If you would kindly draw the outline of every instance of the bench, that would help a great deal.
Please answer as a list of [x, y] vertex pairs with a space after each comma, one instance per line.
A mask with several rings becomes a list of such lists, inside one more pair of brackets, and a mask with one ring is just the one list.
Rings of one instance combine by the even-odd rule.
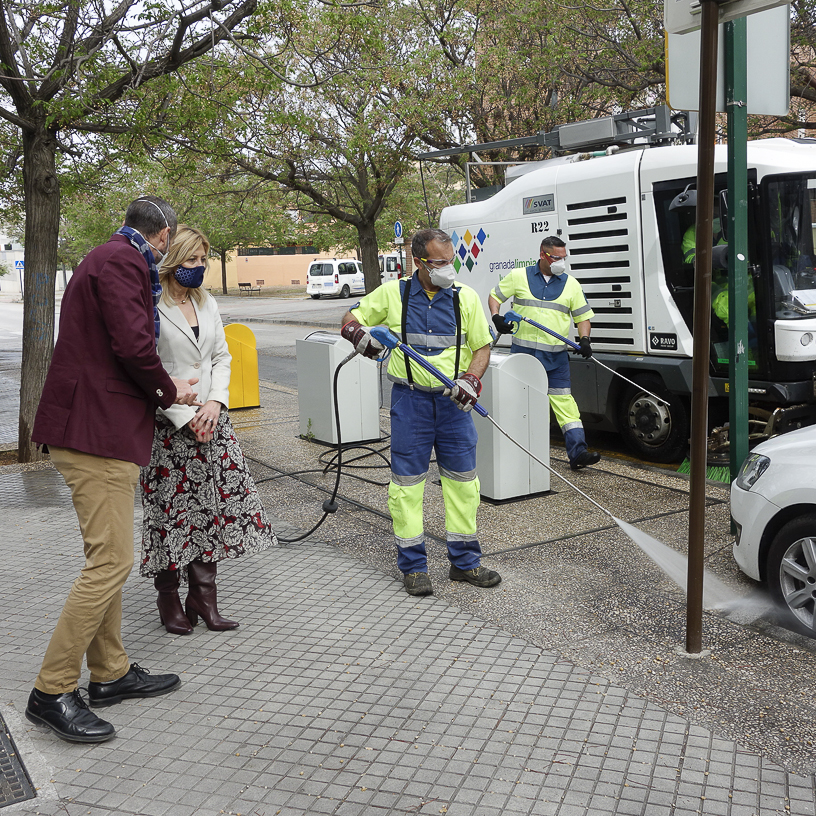
[[250, 282], [239, 282], [239, 294], [248, 294], [250, 295], [254, 292], [260, 293], [261, 289], [260, 285], [253, 287]]

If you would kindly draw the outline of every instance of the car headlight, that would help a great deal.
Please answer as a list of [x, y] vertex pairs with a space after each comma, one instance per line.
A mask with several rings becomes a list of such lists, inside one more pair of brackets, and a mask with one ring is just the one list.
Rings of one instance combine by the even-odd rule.
[[765, 456], [757, 454], [749, 454], [746, 458], [741, 468], [736, 481], [737, 486], [746, 491], [751, 489], [751, 488], [770, 465], [770, 459]]

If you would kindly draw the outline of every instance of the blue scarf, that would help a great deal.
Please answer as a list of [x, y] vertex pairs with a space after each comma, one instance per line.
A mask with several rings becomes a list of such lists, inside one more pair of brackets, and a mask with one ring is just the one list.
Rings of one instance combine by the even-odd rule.
[[130, 242], [142, 254], [148, 266], [150, 274], [156, 340], [158, 340], [160, 332], [160, 320], [158, 310], [158, 304], [162, 292], [162, 288], [159, 282], [158, 269], [150, 246], [142, 235], [131, 227], [123, 226], [113, 234], [124, 235]]

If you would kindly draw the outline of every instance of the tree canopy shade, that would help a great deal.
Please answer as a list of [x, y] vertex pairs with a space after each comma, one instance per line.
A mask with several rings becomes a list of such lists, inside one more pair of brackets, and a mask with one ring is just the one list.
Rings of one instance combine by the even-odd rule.
[[22, 462], [39, 456], [31, 444], [30, 432], [53, 348], [55, 282], [58, 245], [61, 177], [69, 163], [93, 165], [104, 162], [108, 136], [128, 134], [153, 127], [162, 109], [145, 109], [141, 87], [163, 83], [182, 66], [214, 51], [225, 41], [235, 41], [256, 10], [257, 0], [189, 0], [171, 7], [164, 3], [139, 0], [0, 0], [0, 118], [16, 137], [6, 144], [6, 165], [22, 162], [26, 254], [22, 365], [18, 454]]
[[[401, 180], [410, 172], [417, 127], [428, 121], [422, 110], [430, 88], [449, 85], [436, 69], [445, 63], [414, 5], [393, 0], [345, 4], [304, 0], [293, 0], [287, 5], [286, 44], [270, 60], [271, 46], [242, 47], [242, 55], [219, 74], [198, 63], [181, 72], [186, 96], [176, 107], [180, 117], [166, 123], [165, 134], [192, 152], [203, 151], [284, 193], [286, 207], [303, 215], [314, 236], [308, 243], [359, 246], [368, 291], [380, 284], [377, 226], [387, 214], [389, 222], [401, 215], [395, 195]], [[193, 133], [183, 116], [192, 105], [203, 112], [213, 100], [212, 116]], [[380, 244], [387, 245], [389, 236], [380, 224]]]
[[119, 224], [129, 203], [146, 189], [173, 203], [179, 221], [200, 229], [208, 236], [212, 253], [221, 259], [222, 294], [227, 294], [226, 267], [230, 252], [240, 246], [278, 245], [297, 242], [301, 237], [297, 224], [281, 203], [282, 195], [252, 176], [247, 177], [230, 168], [216, 165], [199, 156], [174, 154], [164, 162], [135, 155], [129, 165], [104, 170], [80, 186], [73, 185], [63, 198], [58, 259], [72, 268], [94, 247], [106, 241]]

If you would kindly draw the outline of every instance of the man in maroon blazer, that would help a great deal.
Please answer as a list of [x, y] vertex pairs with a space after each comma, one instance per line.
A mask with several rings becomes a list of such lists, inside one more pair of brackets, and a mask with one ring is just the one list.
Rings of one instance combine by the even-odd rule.
[[70, 488], [84, 542], [86, 562], [73, 585], [51, 639], [26, 710], [28, 720], [49, 727], [63, 740], [98, 743], [116, 735], [113, 725], [94, 715], [78, 692], [83, 656], [88, 656], [90, 703], [107, 706], [125, 699], [165, 694], [181, 684], [177, 674], [152, 675], [129, 661], [121, 639], [122, 588], [133, 565], [133, 505], [140, 465], [149, 464], [156, 407], [166, 408], [175, 403], [198, 404], [191, 387], [197, 380], [173, 380], [163, 368], [156, 350], [157, 323], [155, 319], [153, 277], [158, 282], [156, 263], [167, 249], [178, 225], [172, 207], [161, 199], [147, 195], [129, 205], [123, 227], [104, 245], [93, 249], [76, 270], [63, 296], [58, 338], [31, 434], [34, 441], [48, 446], [52, 461]]

